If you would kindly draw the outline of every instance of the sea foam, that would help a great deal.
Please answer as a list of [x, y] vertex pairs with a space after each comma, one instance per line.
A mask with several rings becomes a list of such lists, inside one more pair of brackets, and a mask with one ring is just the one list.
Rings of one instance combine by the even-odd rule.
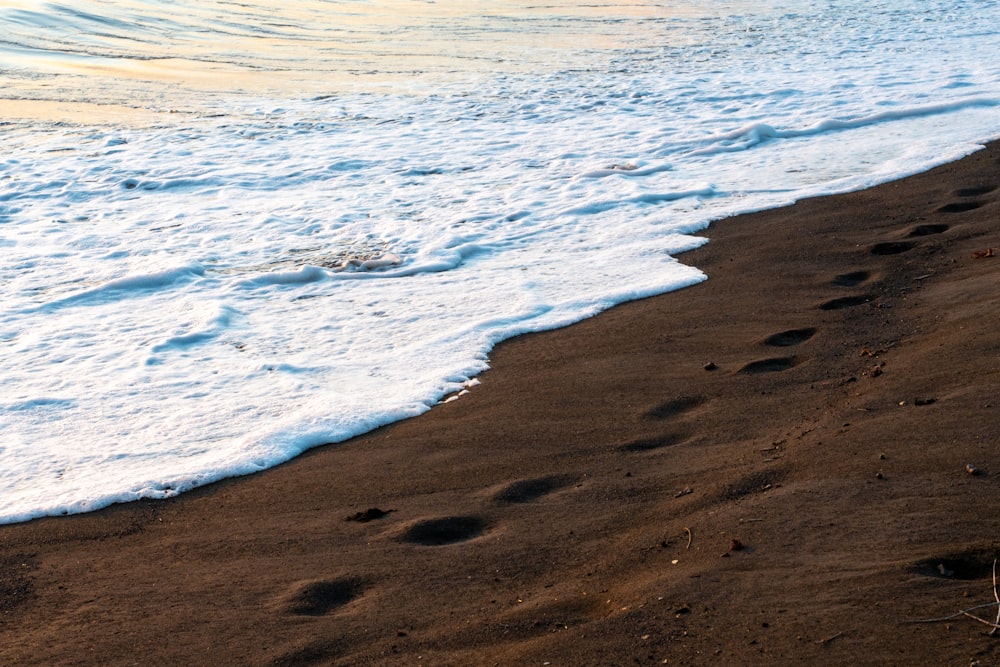
[[675, 3], [673, 8], [609, 4], [600, 14], [571, 3], [545, 9], [515, 2], [502, 14], [471, 2], [465, 11], [424, 3], [301, 2], [285, 9], [246, 3], [81, 0], [71, 7], [26, 1], [0, 8], [3, 122], [0, 126], [0, 356], [0, 522], [87, 510], [142, 497], [165, 498], [217, 479], [267, 469], [319, 444], [332, 443], [429, 410], [440, 400], [472, 390], [494, 344], [512, 336], [571, 324], [623, 301], [680, 289], [707, 278], [676, 256], [705, 242], [699, 234], [711, 221], [812, 196], [864, 188], [960, 157], [1000, 134], [1000, 11], [994, 2], [849, 2], [830, 7], [802, 2]]

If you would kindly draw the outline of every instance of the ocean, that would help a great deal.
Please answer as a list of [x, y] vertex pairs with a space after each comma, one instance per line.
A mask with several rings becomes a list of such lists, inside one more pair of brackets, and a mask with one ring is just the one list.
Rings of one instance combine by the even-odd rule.
[[0, 0], [0, 523], [86, 511], [139, 498], [165, 498], [219, 479], [267, 469], [318, 445], [340, 441], [473, 392], [494, 344], [518, 334], [569, 325], [619, 303], [711, 280], [680, 254], [705, 242], [700, 234], [713, 220], [885, 182], [961, 157], [1000, 136], [1000, 6], [991, 0], [886, 0], [665, 2], [614, 0], [601, 4], [483, 0], [300, 0], [279, 6], [217, 0]]

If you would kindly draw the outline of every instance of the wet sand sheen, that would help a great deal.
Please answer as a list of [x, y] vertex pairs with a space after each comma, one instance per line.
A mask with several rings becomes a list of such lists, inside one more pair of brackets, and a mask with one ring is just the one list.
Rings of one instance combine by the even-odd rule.
[[715, 223], [708, 231], [711, 243], [681, 257], [711, 276], [699, 286], [621, 306], [567, 329], [517, 338], [499, 346], [479, 388], [429, 413], [339, 445], [315, 450], [277, 469], [201, 489], [171, 501], [133, 503], [92, 514], [0, 527], [0, 662], [7, 664], [131, 664], [134, 660], [256, 665], [453, 664], [943, 664], [1000, 659], [1000, 644], [969, 618], [918, 624], [907, 620], [939, 618], [993, 599], [989, 565], [1000, 553], [996, 493], [1000, 431], [1000, 338], [991, 315], [1000, 266], [987, 250], [1000, 246], [1000, 147], [995, 145], [966, 159], [896, 183]]

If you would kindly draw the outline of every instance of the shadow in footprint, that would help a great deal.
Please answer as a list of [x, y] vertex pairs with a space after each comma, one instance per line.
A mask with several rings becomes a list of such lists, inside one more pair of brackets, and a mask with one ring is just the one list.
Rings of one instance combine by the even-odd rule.
[[466, 541], [479, 536], [484, 532], [486, 525], [481, 518], [473, 516], [456, 516], [421, 521], [413, 525], [403, 533], [402, 540], [408, 542], [425, 546], [441, 546]]
[[777, 347], [786, 347], [799, 345], [812, 338], [817, 332], [816, 328], [809, 327], [809, 328], [794, 329], [774, 334], [768, 337], [764, 340], [764, 344]]
[[979, 208], [982, 206], [982, 202], [973, 201], [969, 201], [965, 202], [956, 202], [950, 203], [938, 208], [936, 212], [945, 213], [959, 213], [971, 211]]
[[360, 596], [362, 592], [362, 583], [359, 579], [346, 578], [336, 580], [304, 582], [297, 584], [284, 599], [282, 605], [287, 612], [295, 615], [314, 616], [324, 615], [350, 602]]
[[858, 295], [856, 296], [842, 297], [825, 302], [818, 307], [822, 310], [838, 310], [858, 306], [867, 303], [871, 301], [871, 297], [867, 295]]
[[983, 185], [985, 186], [976, 186], [955, 190], [954, 195], [960, 197], [972, 197], [984, 195], [994, 191], [997, 186]]
[[644, 416], [661, 420], [673, 418], [695, 409], [705, 403], [705, 399], [700, 397], [679, 397], [665, 402], [647, 411]]
[[792, 368], [798, 364], [797, 358], [793, 356], [791, 357], [779, 357], [760, 360], [749, 363], [742, 367], [739, 372], [745, 374], [758, 374], [785, 371]]
[[950, 579], [969, 580], [992, 578], [994, 560], [1000, 559], [1000, 551], [993, 549], [983, 549], [948, 555], [942, 557], [925, 559], [915, 564], [912, 568], [918, 573], [930, 577]]
[[914, 248], [916, 244], [912, 242], [900, 241], [894, 242], [884, 242], [873, 245], [870, 249], [870, 254], [878, 256], [887, 256], [901, 254]]
[[856, 271], [848, 273], [842, 274], [835, 277], [832, 282], [835, 286], [850, 287], [855, 286], [868, 280], [872, 275], [867, 271]]
[[501, 503], [522, 503], [531, 502], [573, 483], [576, 478], [564, 475], [554, 475], [546, 477], [516, 481], [510, 484], [495, 495], [494, 500]]
[[948, 230], [949, 226], [945, 224], [923, 224], [915, 227], [909, 232], [908, 237], [913, 238], [941, 234]]
[[646, 438], [637, 439], [624, 444], [618, 448], [622, 451], [631, 453], [651, 451], [676, 445], [688, 439], [686, 435], [672, 433]]

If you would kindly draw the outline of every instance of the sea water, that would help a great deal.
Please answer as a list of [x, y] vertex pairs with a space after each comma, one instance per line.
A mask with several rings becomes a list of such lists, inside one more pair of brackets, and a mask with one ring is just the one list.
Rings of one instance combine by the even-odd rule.
[[600, 6], [564, 0], [539, 5], [520, 0], [302, 0], [274, 5], [203, 0], [0, 0], [0, 522], [83, 511], [130, 499], [167, 497], [218, 479], [267, 469], [321, 443], [333, 443], [423, 411], [474, 386], [493, 345], [509, 336], [571, 324], [620, 302], [673, 290], [707, 279], [677, 255], [704, 242], [697, 234], [715, 219], [884, 182], [963, 156], [1000, 134], [1000, 9], [994, 0], [749, 0], [666, 2], [613, 0]]

